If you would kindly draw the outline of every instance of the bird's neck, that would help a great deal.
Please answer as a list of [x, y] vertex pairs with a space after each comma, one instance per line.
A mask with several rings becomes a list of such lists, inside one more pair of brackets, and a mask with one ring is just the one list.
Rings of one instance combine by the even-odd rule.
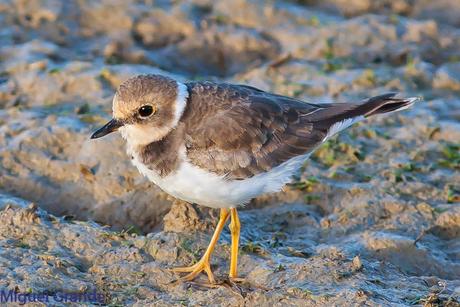
[[149, 169], [154, 171], [161, 177], [165, 176], [177, 169], [181, 161], [179, 153], [184, 146], [184, 129], [183, 125], [180, 125], [173, 130], [169, 132], [166, 136], [159, 140], [154, 141], [148, 144], [143, 144], [135, 143], [131, 141], [127, 141], [127, 151], [129, 155], [139, 163], [141, 163]]

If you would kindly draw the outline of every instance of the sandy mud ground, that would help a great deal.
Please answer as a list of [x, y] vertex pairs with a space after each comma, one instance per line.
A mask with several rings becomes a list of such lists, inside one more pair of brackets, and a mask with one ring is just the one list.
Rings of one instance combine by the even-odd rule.
[[[252, 1], [176, 1], [2, 0], [0, 10], [0, 289], [34, 293], [93, 292], [104, 294], [103, 304], [114, 306], [122, 305], [323, 306], [346, 305], [393, 306], [459, 306], [460, 290], [460, 2], [452, 0]], [[230, 240], [227, 228], [213, 259], [217, 277], [223, 284], [210, 290], [196, 285], [172, 283], [177, 277], [166, 268], [195, 262], [205, 249], [218, 213], [174, 201], [147, 181], [130, 164], [119, 135], [89, 142], [90, 132], [110, 117], [112, 95], [119, 82], [138, 73], [163, 73], [186, 79], [212, 79], [243, 83], [314, 102], [351, 101], [391, 91], [425, 97], [413, 109], [390, 116], [379, 117], [354, 127], [322, 146], [285, 192], [258, 199], [240, 212], [243, 227], [240, 272], [245, 281], [238, 286], [226, 284]]]

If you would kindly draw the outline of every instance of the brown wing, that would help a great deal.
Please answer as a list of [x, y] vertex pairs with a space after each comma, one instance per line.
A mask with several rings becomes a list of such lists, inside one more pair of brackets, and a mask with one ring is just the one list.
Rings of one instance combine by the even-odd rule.
[[335, 124], [350, 119], [392, 112], [411, 106], [418, 98], [399, 99], [392, 93], [373, 97], [359, 103], [322, 104], [318, 105], [306, 103], [292, 98], [271, 94], [249, 86], [204, 82], [187, 84], [190, 94], [188, 107], [181, 120], [185, 125], [187, 156], [193, 164], [232, 179], [244, 179], [269, 170], [296, 156], [308, 153], [323, 141], [329, 130]]
[[287, 97], [267, 93], [252, 87], [226, 84], [205, 83], [188, 83], [190, 95], [188, 102], [189, 106], [182, 120], [186, 125], [186, 141], [187, 155], [191, 162], [196, 165], [232, 179], [244, 179], [268, 170], [296, 156], [307, 153], [323, 140], [328, 130], [314, 129], [314, 124], [308, 121], [308, 115], [324, 108], [318, 105], [309, 104]]

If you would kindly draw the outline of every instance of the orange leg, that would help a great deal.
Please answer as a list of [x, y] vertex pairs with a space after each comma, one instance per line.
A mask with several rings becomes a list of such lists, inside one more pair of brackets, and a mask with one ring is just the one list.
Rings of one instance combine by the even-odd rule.
[[236, 208], [231, 208], [233, 209], [230, 209], [231, 218], [231, 222], [229, 226], [231, 233], [232, 242], [231, 243], [231, 258], [229, 276], [232, 280], [237, 278], [237, 269], [238, 257], [239, 245], [240, 229], [241, 227], [240, 222]]
[[190, 273], [180, 279], [182, 281], [191, 281], [202, 272], [205, 271], [211, 284], [215, 283], [215, 279], [211, 270], [210, 262], [210, 258], [213, 251], [223, 229], [230, 215], [229, 209], [221, 209], [220, 214], [220, 218], [214, 233], [209, 244], [209, 245], [201, 259], [195, 264], [189, 267], [183, 267], [173, 268], [172, 271], [177, 272], [185, 272]]

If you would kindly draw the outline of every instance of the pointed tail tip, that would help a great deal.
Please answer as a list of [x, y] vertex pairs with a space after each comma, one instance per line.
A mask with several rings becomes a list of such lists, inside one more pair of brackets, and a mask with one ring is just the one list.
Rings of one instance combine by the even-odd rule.
[[423, 97], [421, 96], [414, 96], [416, 97], [411, 97], [403, 99], [406, 101], [410, 104], [412, 104], [418, 101], [422, 101], [423, 99]]
[[371, 98], [370, 102], [373, 104], [374, 108], [364, 115], [367, 117], [378, 114], [393, 113], [391, 112], [401, 111], [407, 109], [411, 107], [418, 101], [422, 100], [423, 98], [419, 96], [406, 98], [400, 97], [393, 93], [389, 94], [378, 96]]
[[423, 97], [419, 96], [414, 96], [416, 97], [412, 97], [401, 99], [401, 101], [405, 104], [398, 110], [402, 110], [407, 109], [413, 106], [416, 102], [424, 100], [423, 99]]

